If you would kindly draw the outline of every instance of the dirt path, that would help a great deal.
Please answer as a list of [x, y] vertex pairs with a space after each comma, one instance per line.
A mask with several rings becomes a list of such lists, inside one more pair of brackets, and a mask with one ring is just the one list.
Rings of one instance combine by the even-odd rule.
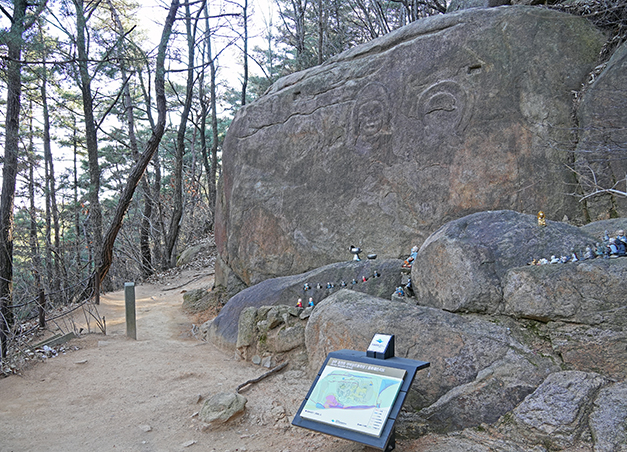
[[[294, 427], [289, 423], [312, 382], [301, 371], [288, 369], [257, 384], [242, 393], [248, 400], [245, 414], [239, 419], [218, 430], [207, 430], [194, 414], [200, 410], [204, 398], [219, 392], [233, 392], [239, 384], [265, 373], [266, 369], [238, 360], [193, 337], [191, 320], [181, 310], [183, 291], [212, 285], [211, 275], [200, 278], [197, 271], [186, 271], [166, 285], [140, 285], [136, 286], [137, 341], [126, 338], [123, 291], [108, 294], [102, 297], [99, 313], [106, 317], [107, 335], [88, 334], [68, 344], [79, 348], [30, 367], [21, 374], [0, 380], [0, 452], [137, 451], [145, 452], [164, 451], [309, 451], [350, 452], [367, 450], [363, 446]], [[168, 290], [187, 281], [193, 281], [177, 290]]]

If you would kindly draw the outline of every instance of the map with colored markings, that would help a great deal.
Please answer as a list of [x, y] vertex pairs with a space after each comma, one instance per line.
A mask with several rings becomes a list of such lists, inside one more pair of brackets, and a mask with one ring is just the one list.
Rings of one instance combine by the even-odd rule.
[[334, 358], [329, 360], [313, 389], [310, 397], [301, 411], [301, 417], [374, 436], [380, 436], [390, 411], [393, 407], [406, 374], [405, 370], [383, 366]]

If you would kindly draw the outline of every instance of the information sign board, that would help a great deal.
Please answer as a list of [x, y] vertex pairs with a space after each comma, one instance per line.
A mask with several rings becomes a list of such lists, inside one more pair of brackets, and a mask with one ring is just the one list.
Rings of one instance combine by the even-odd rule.
[[394, 424], [408, 393], [410, 387], [418, 370], [429, 367], [430, 363], [421, 361], [395, 357], [384, 359], [370, 357], [364, 352], [349, 350], [341, 350], [329, 353], [310, 389], [293, 420], [293, 425], [328, 434], [364, 444], [381, 450], [388, 451], [393, 449]]
[[380, 365], [368, 364], [332, 357], [324, 368], [301, 412], [301, 417], [379, 437], [387, 420], [402, 385], [403, 379], [407, 373], [404, 369], [399, 369]]

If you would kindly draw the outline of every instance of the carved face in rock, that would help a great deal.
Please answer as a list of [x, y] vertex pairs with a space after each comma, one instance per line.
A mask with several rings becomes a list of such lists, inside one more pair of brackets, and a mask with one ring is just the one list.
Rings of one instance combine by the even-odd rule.
[[385, 110], [385, 107], [381, 101], [377, 100], [370, 100], [360, 105], [358, 111], [358, 135], [372, 136], [381, 131], [385, 123], [387, 114]]
[[380, 83], [371, 83], [362, 88], [358, 94], [353, 112], [353, 121], [356, 138], [361, 138], [366, 139], [380, 133], [388, 133], [390, 121], [390, 106], [389, 95], [385, 87]]
[[419, 98], [416, 107], [415, 115], [423, 121], [426, 135], [438, 136], [446, 134], [457, 133], [463, 124], [465, 113], [468, 107], [467, 102], [467, 96], [463, 87], [454, 81], [449, 80], [434, 84], [423, 92]]
[[[348, 135], [353, 139], [352, 144], [356, 153], [363, 156], [371, 155], [373, 153], [389, 152], [389, 146], [387, 145], [391, 132], [391, 117], [390, 96], [385, 87], [380, 83], [377, 82], [368, 84], [359, 91], [353, 108], [352, 117], [352, 134]], [[385, 156], [380, 156], [381, 159], [385, 160]]]

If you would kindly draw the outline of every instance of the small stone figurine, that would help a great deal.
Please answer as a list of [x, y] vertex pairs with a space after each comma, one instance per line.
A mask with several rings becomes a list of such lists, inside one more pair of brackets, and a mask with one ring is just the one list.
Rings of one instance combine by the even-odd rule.
[[615, 245], [617, 248], [617, 252], [618, 256], [626, 256], [627, 254], [627, 248], [625, 242], [624, 242], [617, 237], [615, 241]]
[[360, 261], [359, 255], [362, 251], [361, 248], [351, 245], [349, 249], [350, 252], [354, 255], [353, 260], [356, 261]]
[[546, 225], [546, 220], [545, 215], [543, 211], [539, 211], [537, 215], [537, 220], [539, 228], [540, 227], [545, 227]]
[[411, 253], [407, 260], [406, 259], [402, 265], [402, 267], [406, 268], [410, 268], [417, 257], [417, 252], [418, 254], [419, 248], [415, 246], [411, 248]]

